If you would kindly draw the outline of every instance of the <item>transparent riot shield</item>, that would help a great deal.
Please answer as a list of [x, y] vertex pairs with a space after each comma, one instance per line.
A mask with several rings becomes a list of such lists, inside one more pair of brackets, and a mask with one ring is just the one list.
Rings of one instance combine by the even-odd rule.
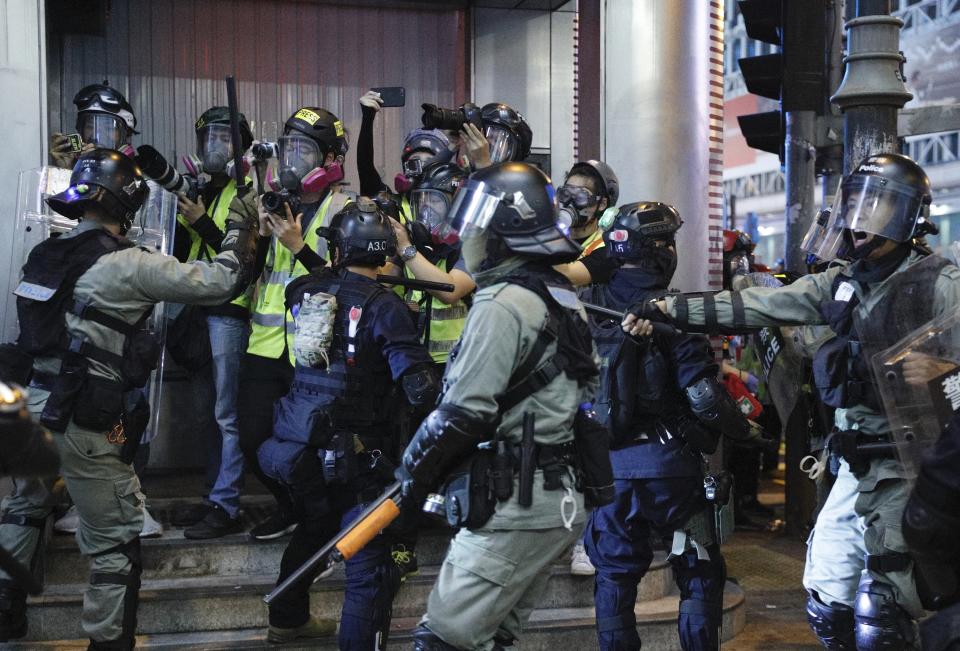
[[[2, 342], [16, 341], [19, 331], [17, 323], [16, 299], [12, 292], [20, 280], [21, 270], [31, 250], [48, 237], [57, 236], [74, 228], [78, 222], [53, 212], [46, 204], [46, 198], [68, 189], [72, 170], [47, 166], [20, 172], [19, 179], [15, 234], [10, 262], [9, 284], [6, 291], [2, 321]], [[128, 236], [133, 242], [158, 254], [171, 254], [176, 223], [176, 197], [152, 181], [147, 181], [151, 192], [135, 219]], [[162, 352], [157, 368], [146, 388], [151, 403], [152, 415], [145, 439], [149, 441], [158, 430], [158, 412], [164, 354]], [[155, 308], [148, 325], [162, 340], [165, 329], [165, 306], [161, 304]]]
[[896, 445], [898, 455], [910, 479], [915, 478], [924, 453], [939, 439], [944, 427], [956, 410], [960, 409], [960, 308], [923, 325], [889, 348], [874, 355], [871, 360], [886, 415], [890, 421], [892, 437]]

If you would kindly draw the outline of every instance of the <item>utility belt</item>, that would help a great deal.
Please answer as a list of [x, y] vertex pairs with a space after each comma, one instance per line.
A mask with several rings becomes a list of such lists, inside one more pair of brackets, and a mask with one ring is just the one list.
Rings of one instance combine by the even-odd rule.
[[531, 506], [530, 502], [524, 503], [523, 495], [532, 493], [535, 470], [543, 470], [543, 488], [549, 491], [566, 489], [562, 478], [576, 476], [577, 454], [573, 441], [555, 445], [511, 443], [499, 439], [481, 444], [476, 452], [452, 471], [446, 483], [435, 493], [428, 496], [424, 508], [425, 513], [447, 522], [451, 527], [473, 529], [481, 528], [494, 514], [497, 503], [509, 500], [513, 496], [515, 480], [519, 476], [518, 501], [521, 506]]
[[71, 421], [85, 429], [104, 433], [110, 443], [121, 446], [121, 460], [125, 463], [132, 462], [149, 421], [150, 411], [146, 398], [140, 389], [128, 390], [128, 384], [89, 374], [87, 359], [79, 355], [67, 354], [63, 358], [59, 375], [34, 372], [30, 385], [50, 392], [40, 417], [41, 423], [54, 432], [65, 432]]
[[[897, 459], [897, 446], [891, 439], [889, 435], [868, 435], [858, 430], [839, 430], [835, 428], [826, 439], [826, 445], [830, 451], [833, 459], [837, 460], [841, 458], [845, 460], [856, 477], [861, 478], [869, 469], [870, 462], [875, 459]], [[838, 461], [832, 465], [831, 470], [835, 474], [839, 470]]]

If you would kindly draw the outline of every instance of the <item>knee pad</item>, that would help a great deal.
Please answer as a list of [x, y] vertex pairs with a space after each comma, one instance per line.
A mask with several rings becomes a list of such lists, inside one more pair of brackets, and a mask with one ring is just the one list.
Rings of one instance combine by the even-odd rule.
[[141, 544], [138, 536], [134, 539], [94, 555], [98, 556], [113, 553], [119, 553], [125, 556], [131, 563], [131, 568], [128, 574], [105, 572], [95, 572], [90, 575], [90, 585], [104, 585], [109, 584], [125, 586], [122, 627], [120, 639], [113, 641], [95, 643], [100, 645], [111, 644], [116, 646], [93, 646], [93, 641], [90, 648], [97, 649], [125, 649], [133, 647], [124, 645], [133, 644], [137, 623], [137, 613], [139, 601], [139, 592], [141, 585], [142, 564], [141, 559]]
[[810, 592], [807, 603], [807, 617], [809, 625], [825, 649], [832, 651], [857, 651], [854, 632], [854, 612], [852, 608], [839, 604], [827, 605], [822, 602], [816, 592]]
[[916, 639], [913, 620], [896, 602], [893, 586], [865, 574], [860, 581], [855, 601], [854, 614], [856, 648], [860, 651], [902, 650], [915, 648]]
[[447, 643], [435, 634], [426, 626], [421, 624], [414, 630], [413, 637], [413, 647], [414, 651], [460, 651], [458, 648]]

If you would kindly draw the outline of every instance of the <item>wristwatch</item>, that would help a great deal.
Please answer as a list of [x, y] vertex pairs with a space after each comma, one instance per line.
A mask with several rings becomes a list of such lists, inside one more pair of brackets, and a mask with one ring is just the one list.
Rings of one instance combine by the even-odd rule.
[[400, 256], [403, 261], [409, 261], [416, 257], [417, 253], [417, 248], [413, 245], [409, 245], [400, 250]]

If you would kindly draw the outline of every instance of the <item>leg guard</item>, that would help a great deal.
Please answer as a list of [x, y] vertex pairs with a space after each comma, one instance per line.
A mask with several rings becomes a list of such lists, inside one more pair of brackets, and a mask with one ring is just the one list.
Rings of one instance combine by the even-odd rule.
[[413, 647], [414, 651], [460, 651], [458, 648], [447, 643], [435, 634], [426, 626], [422, 624], [415, 629], [413, 636]]
[[678, 622], [678, 630], [682, 649], [686, 651], [713, 649], [720, 649], [722, 617], [723, 595], [726, 578], [726, 569], [725, 562], [718, 546], [712, 545], [706, 550], [709, 555], [709, 560], [699, 559], [697, 549], [689, 549], [680, 556], [670, 558], [675, 580], [680, 590], [680, 602]]
[[826, 605], [820, 599], [818, 594], [814, 590], [808, 598], [807, 609], [808, 623], [822, 645], [830, 651], [856, 651], [856, 645], [854, 631], [854, 613], [852, 608], [840, 604]]
[[904, 650], [916, 648], [916, 638], [913, 621], [905, 611], [896, 603], [894, 590], [891, 586], [866, 574], [861, 578], [856, 598], [854, 612], [856, 646], [859, 651]]
[[25, 636], [27, 631], [26, 606], [26, 593], [10, 580], [0, 580], [0, 642], [5, 642]]
[[392, 601], [400, 585], [400, 570], [391, 558], [388, 542], [378, 539], [347, 562], [346, 567], [346, 587], [339, 631], [339, 648], [343, 651], [360, 651], [379, 650], [386, 648], [392, 614]]
[[137, 614], [142, 570], [140, 538], [138, 537], [128, 542], [109, 549], [95, 556], [113, 553], [119, 553], [126, 557], [131, 563], [130, 573], [126, 574], [111, 572], [93, 572], [90, 577], [90, 585], [121, 585], [125, 587], [123, 602], [123, 614], [121, 635], [118, 639], [109, 641], [91, 641], [91, 649], [108, 649], [112, 651], [116, 649], [132, 649], [134, 645], [137, 622]]

